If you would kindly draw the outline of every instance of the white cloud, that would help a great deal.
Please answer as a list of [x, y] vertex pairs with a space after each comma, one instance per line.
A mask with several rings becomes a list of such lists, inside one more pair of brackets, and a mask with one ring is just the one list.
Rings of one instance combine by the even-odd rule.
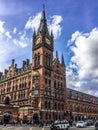
[[[62, 17], [58, 15], [53, 15], [55, 16], [51, 16], [50, 19], [47, 20], [47, 24], [50, 31], [52, 30], [54, 35], [54, 38], [57, 39], [61, 34], [61, 32], [62, 28], [60, 24], [63, 19]], [[30, 29], [34, 30], [34, 27], [36, 31], [37, 30], [39, 26], [40, 23], [41, 13], [42, 12], [38, 13], [35, 15], [36, 16], [30, 17], [25, 26], [25, 29]]]
[[[16, 3], [16, 1], [9, 1], [11, 2], [4, 0], [0, 0], [0, 14], [1, 16], [8, 15], [14, 15], [19, 14], [25, 11], [29, 11], [31, 9], [29, 7], [22, 2], [23, 3], [19, 2]], [[17, 11], [16, 12], [16, 10], [17, 10]]]
[[[95, 82], [96, 80], [98, 81], [98, 30], [97, 28], [95, 28], [89, 33], [82, 33], [78, 31], [73, 34], [72, 33], [72, 38], [70, 40], [70, 45], [68, 40], [68, 45], [73, 53], [74, 54], [71, 58], [68, 68], [68, 72], [71, 68], [72, 72], [73, 73], [66, 75], [68, 76], [67, 79], [69, 83], [68, 82], [68, 87], [69, 87], [73, 88], [71, 87], [75, 86], [75, 90], [78, 86], [78, 90], [85, 91], [83, 92], [88, 92], [89, 94], [94, 93], [95, 90], [95, 88], [98, 93], [98, 89], [96, 89], [96, 86], [98, 86], [98, 82], [97, 83]], [[71, 77], [74, 77], [75, 76], [77, 80], [73, 80], [73, 78], [71, 78], [71, 85], [70, 82], [69, 77], [73, 76]], [[73, 43], [74, 41], [74, 45]], [[75, 73], [74, 71], [75, 69]]]
[[11, 33], [7, 31], [6, 33], [5, 31], [5, 35], [9, 38], [7, 39], [11, 39], [13, 37], [9, 34]]
[[58, 15], [55, 15], [51, 17], [52, 21], [51, 19], [51, 23], [48, 23], [49, 25], [50, 30], [53, 30], [54, 38], [57, 39], [61, 34], [61, 33], [62, 28], [60, 24], [62, 22], [63, 18], [62, 17]]
[[13, 29], [15, 30], [10, 30], [10, 31], [5, 28], [4, 25], [5, 22], [1, 21], [0, 22], [0, 51], [1, 49], [0, 54], [0, 71], [4, 71], [5, 67], [7, 69], [9, 65], [8, 61], [9, 63], [13, 57], [14, 58], [18, 57], [18, 58], [22, 55], [23, 55], [22, 58], [24, 55], [24, 53], [28, 50], [24, 49], [27, 48], [30, 41], [30, 40], [31, 39], [27, 38], [26, 33], [25, 31], [21, 31], [21, 33], [18, 33], [18, 29], [16, 33], [16, 28]]
[[41, 13], [42, 12], [38, 13], [34, 16], [33, 17], [29, 17], [29, 18], [25, 26], [25, 29], [30, 29], [34, 30], [34, 28], [37, 30], [39, 26], [40, 23]]
[[16, 34], [17, 28], [16, 30], [16, 26], [13, 30], [13, 34]]
[[13, 43], [19, 47], [23, 48], [27, 47], [27, 43], [23, 42], [25, 41], [20, 41], [16, 39], [13, 39]]
[[4, 31], [4, 24], [5, 22], [4, 21], [0, 21], [0, 33], [4, 33], [5, 29]]

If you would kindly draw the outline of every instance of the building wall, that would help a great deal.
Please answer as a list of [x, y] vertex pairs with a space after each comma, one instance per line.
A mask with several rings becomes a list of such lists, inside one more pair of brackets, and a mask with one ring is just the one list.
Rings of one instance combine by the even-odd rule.
[[70, 113], [71, 111], [71, 116], [73, 117], [70, 117], [74, 120], [80, 120], [91, 119], [95, 120], [98, 119], [98, 98], [91, 95], [90, 95], [80, 92], [67, 88], [67, 109], [69, 112]]
[[[5, 70], [4, 75], [1, 71], [0, 74], [0, 103], [8, 105], [15, 105], [19, 106], [19, 112], [18, 110], [19, 118], [26, 119], [33, 119], [35, 114], [37, 114], [39, 119], [43, 120], [51, 120], [72, 118], [72, 119], [76, 120], [76, 117], [80, 117], [84, 115], [86, 119], [88, 116], [96, 118], [98, 117], [94, 115], [98, 113], [98, 106], [97, 102], [94, 97], [90, 99], [93, 102], [89, 102], [81, 99], [84, 97], [82, 97], [81, 93], [81, 98], [76, 93], [76, 98], [74, 98], [73, 91], [69, 93], [66, 89], [66, 65], [65, 67], [63, 56], [61, 60], [58, 58], [58, 54], [56, 51], [56, 56], [53, 60], [53, 52], [54, 48], [53, 37], [52, 33], [50, 34], [49, 34], [46, 22], [45, 11], [43, 11], [38, 32], [34, 32], [33, 36], [32, 45], [32, 63], [29, 63], [29, 59], [23, 61], [23, 64], [21, 68], [17, 68], [17, 64], [15, 64], [15, 60], [13, 59], [11, 64], [8, 69]], [[92, 116], [90, 115], [91, 113], [92, 111]]]
[[2, 104], [0, 104], [0, 121], [3, 121], [4, 119], [4, 114], [7, 112], [11, 112], [10, 121], [17, 120], [18, 116], [19, 116], [18, 113], [18, 108], [20, 107], [16, 106], [9, 106]]

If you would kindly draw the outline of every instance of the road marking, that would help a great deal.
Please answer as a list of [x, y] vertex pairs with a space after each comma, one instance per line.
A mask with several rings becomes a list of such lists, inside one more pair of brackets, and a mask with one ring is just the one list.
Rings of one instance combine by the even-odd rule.
[[16, 127], [4, 127], [6, 128], [2, 128], [2, 130], [10, 130], [14, 128], [14, 129], [15, 130], [19, 130], [24, 127], [15, 128]]
[[32, 130], [32, 126], [31, 128], [28, 130]]

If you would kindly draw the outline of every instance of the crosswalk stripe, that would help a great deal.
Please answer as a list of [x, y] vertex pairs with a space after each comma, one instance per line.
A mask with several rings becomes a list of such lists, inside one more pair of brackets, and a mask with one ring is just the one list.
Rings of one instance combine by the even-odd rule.
[[31, 128], [28, 130], [32, 130], [32, 126]]

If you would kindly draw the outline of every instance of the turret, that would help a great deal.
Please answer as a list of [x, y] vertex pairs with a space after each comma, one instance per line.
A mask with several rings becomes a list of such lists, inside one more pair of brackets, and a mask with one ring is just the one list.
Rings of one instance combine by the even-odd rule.
[[65, 66], [64, 57], [62, 52], [62, 58], [61, 63], [64, 67]]

